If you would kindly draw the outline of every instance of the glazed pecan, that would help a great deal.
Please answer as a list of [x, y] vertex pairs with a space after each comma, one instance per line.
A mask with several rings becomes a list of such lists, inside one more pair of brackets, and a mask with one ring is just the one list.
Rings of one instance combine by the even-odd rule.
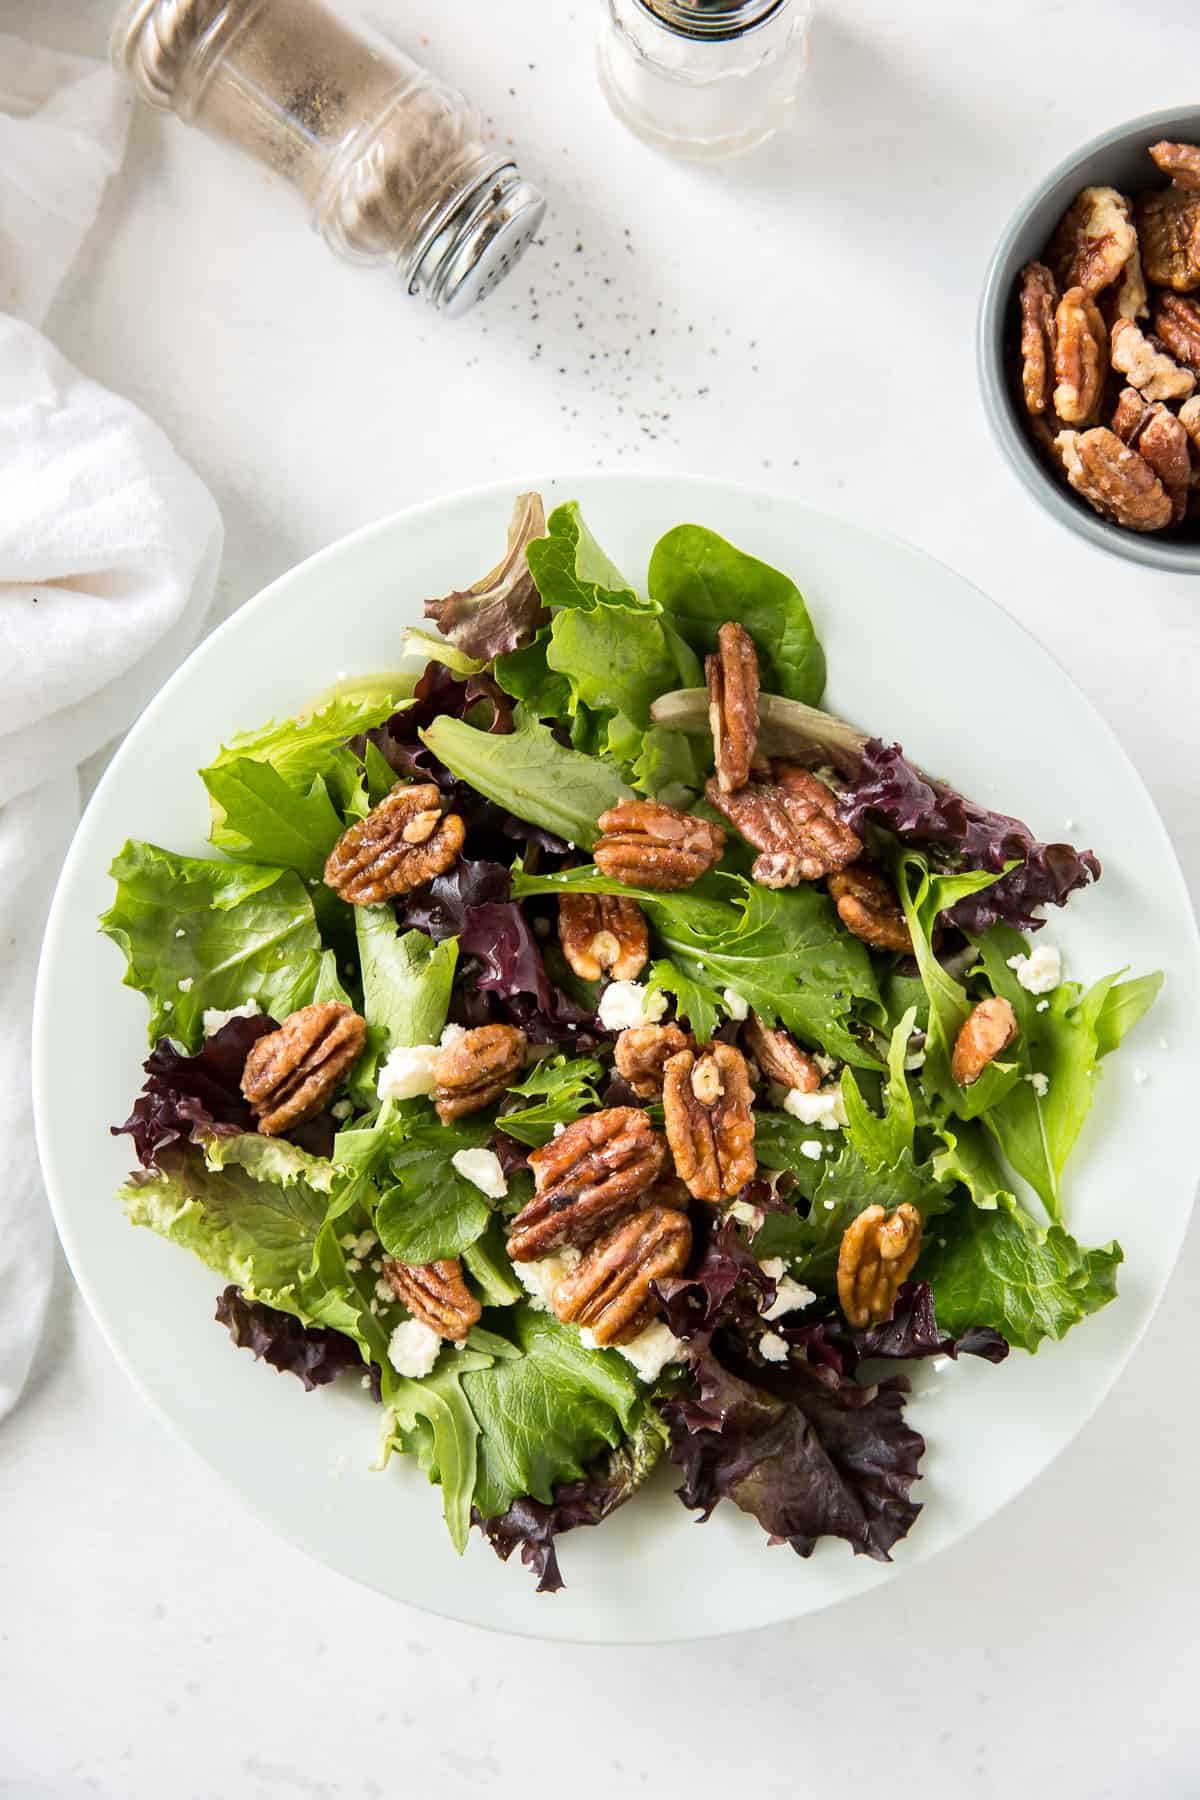
[[1200, 192], [1200, 146], [1184, 143], [1177, 143], [1163, 140], [1149, 147], [1149, 154], [1159, 169], [1173, 180], [1179, 188], [1195, 193]]
[[1099, 309], [1083, 288], [1076, 286], [1063, 295], [1056, 312], [1055, 387], [1053, 395], [1054, 411], [1063, 422], [1074, 425], [1091, 424], [1098, 415], [1107, 373], [1108, 333]]
[[443, 1048], [434, 1066], [436, 1110], [443, 1123], [480, 1111], [501, 1096], [524, 1065], [527, 1042], [525, 1031], [508, 1024], [489, 1024], [469, 1030]]
[[[1110, 291], [1113, 299], [1113, 312], [1108, 315], [1110, 325], [1115, 317], [1137, 318], [1146, 316], [1149, 311], [1149, 296], [1139, 248], [1135, 242], [1135, 246], [1114, 289]], [[1109, 296], [1105, 295], [1103, 300], [1107, 303]]]
[[1151, 408], [1135, 388], [1127, 386], [1120, 391], [1111, 422], [1112, 431], [1126, 444], [1136, 446], [1137, 432], [1150, 415]]
[[755, 779], [734, 794], [723, 793], [714, 778], [706, 784], [706, 797], [760, 853], [752, 867], [753, 878], [762, 885], [778, 889], [821, 878], [852, 863], [862, 852], [861, 840], [837, 817], [835, 795], [823, 781], [798, 765], [772, 761], [770, 781]]
[[1159, 478], [1171, 502], [1173, 522], [1181, 521], [1187, 509], [1192, 475], [1192, 464], [1188, 433], [1180, 419], [1159, 402], [1146, 404], [1134, 389], [1123, 389], [1114, 415], [1113, 428], [1125, 443], [1135, 449]]
[[589, 1329], [598, 1345], [619, 1344], [631, 1340], [652, 1321], [659, 1309], [650, 1292], [653, 1283], [682, 1273], [690, 1256], [692, 1235], [686, 1212], [653, 1205], [618, 1224], [587, 1250], [575, 1268], [558, 1283], [552, 1302], [559, 1321]]
[[890, 1318], [899, 1289], [913, 1269], [919, 1253], [922, 1228], [922, 1215], [913, 1205], [903, 1202], [889, 1217], [878, 1204], [865, 1208], [846, 1229], [841, 1240], [837, 1269], [838, 1296], [847, 1322], [857, 1330]]
[[409, 891], [448, 869], [458, 857], [465, 835], [461, 817], [444, 813], [441, 792], [434, 783], [405, 786], [399, 783], [365, 818], [347, 829], [334, 846], [325, 864], [324, 880], [341, 898], [355, 905], [374, 905]]
[[1079, 194], [1060, 223], [1045, 258], [1062, 292], [1079, 287], [1092, 298], [1118, 279], [1138, 245], [1131, 219], [1129, 203], [1117, 190], [1109, 187], [1088, 187]]
[[343, 1003], [313, 1003], [291, 1014], [278, 1029], [256, 1040], [247, 1056], [241, 1079], [241, 1089], [258, 1120], [258, 1132], [273, 1137], [316, 1115], [363, 1052], [366, 1040], [366, 1022]]
[[1032, 262], [1022, 270], [1020, 295], [1022, 382], [1026, 407], [1031, 414], [1040, 415], [1045, 412], [1050, 399], [1055, 348], [1055, 315], [1058, 296], [1054, 278], [1044, 264]]
[[854, 865], [830, 876], [827, 884], [840, 918], [850, 932], [872, 947], [884, 951], [912, 954], [913, 947], [910, 933], [894, 889], [879, 871], [860, 865]]
[[1200, 193], [1186, 191], [1180, 186], [1142, 194], [1137, 201], [1137, 225], [1144, 269], [1149, 282], [1181, 292], [1188, 292], [1200, 286]]
[[665, 1064], [663, 1096], [666, 1130], [677, 1174], [695, 1198], [713, 1202], [734, 1197], [755, 1174], [753, 1098], [745, 1059], [737, 1048], [717, 1041], [699, 1052], [684, 1049]]
[[645, 918], [635, 900], [620, 896], [565, 893], [558, 897], [558, 930], [563, 952], [573, 971], [585, 981], [596, 981], [606, 974], [617, 980], [632, 980], [642, 971], [649, 957], [648, 934]]
[[1143, 457], [1125, 445], [1115, 433], [1101, 426], [1084, 432], [1064, 431], [1055, 440], [1069, 483], [1097, 512], [1132, 530], [1149, 531], [1161, 529], [1171, 522], [1172, 504], [1160, 481]]
[[1127, 377], [1129, 382], [1148, 400], [1166, 401], [1187, 398], [1195, 391], [1196, 377], [1192, 370], [1181, 368], [1172, 357], [1156, 347], [1132, 320], [1120, 319], [1114, 325], [1111, 337], [1111, 360], [1113, 368]]
[[1195, 462], [1200, 466], [1200, 394], [1184, 404], [1178, 414], [1179, 421], [1187, 433], [1191, 441]]
[[957, 1034], [951, 1061], [951, 1071], [954, 1081], [961, 1087], [969, 1086], [979, 1079], [987, 1066], [999, 1056], [1015, 1041], [1019, 1030], [1017, 1018], [1009, 1001], [1001, 996], [990, 996], [975, 1005]]
[[594, 861], [603, 874], [626, 885], [647, 887], [661, 892], [689, 887], [719, 861], [725, 845], [725, 834], [721, 828], [657, 802], [631, 800], [606, 811], [598, 821], [602, 835], [593, 849]]
[[424, 1265], [407, 1264], [385, 1257], [382, 1271], [384, 1279], [414, 1317], [444, 1338], [461, 1342], [481, 1316], [481, 1304], [467, 1290], [458, 1259], [448, 1259]]
[[614, 1049], [614, 1063], [618, 1072], [641, 1099], [656, 1099], [662, 1096], [664, 1066], [671, 1056], [692, 1046], [692, 1038], [675, 1023], [646, 1024], [625, 1029], [618, 1036]]
[[759, 674], [755, 645], [747, 632], [737, 622], [725, 622], [718, 633], [718, 654], [707, 656], [705, 664], [717, 783], [723, 792], [732, 792], [743, 786], [749, 777], [757, 746]]
[[764, 1077], [788, 1088], [807, 1093], [815, 1092], [821, 1084], [820, 1070], [814, 1059], [802, 1049], [784, 1029], [766, 1027], [757, 1013], [751, 1012], [741, 1030], [742, 1043]]
[[1200, 371], [1200, 303], [1175, 293], [1162, 293], [1156, 297], [1152, 318], [1153, 330], [1174, 360], [1194, 372]]
[[535, 1195], [513, 1221], [507, 1250], [514, 1261], [532, 1261], [567, 1245], [582, 1248], [641, 1203], [643, 1194], [661, 1176], [667, 1161], [667, 1144], [653, 1128], [647, 1113], [635, 1107], [609, 1108], [574, 1121], [561, 1136], [529, 1154], [528, 1162], [535, 1180]]

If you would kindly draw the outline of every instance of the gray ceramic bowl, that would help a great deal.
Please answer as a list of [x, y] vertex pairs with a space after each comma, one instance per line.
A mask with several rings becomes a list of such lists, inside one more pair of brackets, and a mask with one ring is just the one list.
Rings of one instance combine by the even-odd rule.
[[1200, 108], [1155, 111], [1098, 135], [1059, 165], [1021, 204], [1003, 234], [988, 271], [979, 314], [977, 352], [984, 405], [1001, 448], [1026, 488], [1061, 522], [1102, 549], [1155, 568], [1200, 575], [1200, 525], [1193, 521], [1168, 534], [1139, 534], [1105, 521], [1044, 465], [1025, 426], [1025, 411], [1021, 396], [1016, 292], [1019, 273], [1026, 262], [1041, 255], [1058, 221], [1080, 190], [1088, 185], [1111, 185], [1128, 194], [1165, 183], [1146, 153], [1149, 145], [1161, 139], [1200, 142]]

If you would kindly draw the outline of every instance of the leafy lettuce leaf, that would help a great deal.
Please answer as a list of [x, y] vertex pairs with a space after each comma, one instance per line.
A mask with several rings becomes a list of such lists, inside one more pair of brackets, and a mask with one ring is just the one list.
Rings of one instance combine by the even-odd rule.
[[544, 507], [537, 493], [518, 495], [509, 524], [507, 550], [497, 566], [466, 590], [425, 601], [425, 616], [434, 620], [440, 633], [468, 656], [485, 662], [521, 647], [531, 638], [546, 615], [533, 578], [531, 555], [545, 532]]
[[646, 604], [636, 593], [613, 562], [607, 557], [585, 523], [578, 502], [572, 500], [557, 507], [549, 517], [546, 534], [529, 546], [529, 565], [544, 603], [553, 608], [591, 610], [603, 604], [636, 612], [645, 610]]
[[713, 531], [686, 523], [668, 532], [655, 546], [648, 568], [649, 594], [672, 615], [693, 650], [702, 653], [715, 651], [719, 627], [728, 620], [738, 620], [752, 636], [759, 654], [763, 687], [816, 707], [825, 688], [826, 660], [801, 593], [789, 577], [733, 546]]
[[100, 919], [101, 929], [119, 945], [129, 964], [123, 982], [147, 995], [151, 1010], [149, 1034], [152, 1043], [167, 1034], [194, 1051], [203, 1039], [202, 1015], [207, 1008], [230, 1010], [254, 998], [262, 1011], [280, 1019], [314, 999], [324, 965], [321, 940], [308, 890], [297, 874], [283, 869], [181, 856], [144, 842], [129, 841], [109, 870], [118, 887], [114, 903]]
[[491, 1356], [468, 1348], [442, 1352], [432, 1373], [420, 1380], [392, 1379], [387, 1397], [393, 1409], [395, 1430], [389, 1447], [416, 1452], [431, 1481], [442, 1486], [443, 1514], [453, 1548], [462, 1555], [470, 1530], [472, 1496], [476, 1488], [480, 1427], [464, 1389], [464, 1380], [493, 1366]]
[[399, 1145], [391, 1154], [392, 1185], [380, 1196], [375, 1223], [385, 1250], [402, 1263], [423, 1264], [457, 1256], [483, 1235], [492, 1216], [488, 1201], [479, 1188], [455, 1170], [450, 1158], [460, 1150], [486, 1146], [494, 1128], [491, 1116], [474, 1115], [443, 1126], [432, 1107], [426, 1103], [413, 1106], [404, 1120]]
[[451, 772], [508, 812], [565, 840], [590, 849], [598, 834], [597, 821], [601, 814], [632, 794], [613, 767], [598, 759], [563, 746], [544, 725], [518, 712], [515, 730], [501, 741], [455, 718], [439, 717], [420, 734], [424, 743]]
[[539, 1061], [524, 1081], [511, 1087], [508, 1092], [532, 1100], [533, 1104], [505, 1111], [496, 1122], [506, 1135], [532, 1147], [542, 1146], [552, 1138], [556, 1124], [571, 1124], [584, 1113], [597, 1107], [599, 1102], [595, 1086], [602, 1072], [600, 1063], [591, 1058], [568, 1059], [561, 1055]]
[[241, 1077], [250, 1047], [258, 1038], [276, 1029], [276, 1022], [267, 1015], [234, 1018], [206, 1040], [198, 1055], [187, 1057], [167, 1038], [161, 1039], [143, 1065], [147, 1078], [125, 1124], [112, 1127], [112, 1135], [130, 1135], [140, 1164], [146, 1168], [160, 1167], [177, 1156], [195, 1132], [204, 1136], [249, 1134], [256, 1129], [255, 1118], [241, 1091]]
[[296, 1317], [261, 1302], [247, 1300], [235, 1284], [228, 1285], [218, 1298], [215, 1317], [225, 1326], [235, 1346], [249, 1349], [257, 1360], [263, 1360], [278, 1371], [294, 1374], [308, 1392], [330, 1383], [346, 1370], [362, 1371], [362, 1357], [358, 1346], [346, 1334], [324, 1327], [303, 1325]]
[[372, 1098], [379, 1064], [393, 1048], [438, 1042], [447, 1020], [457, 958], [457, 941], [452, 937], [436, 944], [422, 931], [398, 932], [395, 913], [391, 905], [354, 908], [363, 990], [363, 1011], [368, 1027], [368, 1046], [355, 1071], [355, 1091]]
[[[640, 733], [650, 724], [650, 706], [661, 694], [679, 687], [693, 685], [702, 679], [699, 662], [668, 620], [647, 609], [635, 611], [623, 605], [598, 604], [593, 610], [570, 608], [555, 613], [546, 648], [547, 668], [564, 676], [570, 693], [569, 711], [573, 713], [581, 706], [606, 716], [620, 715]], [[640, 752], [640, 735], [631, 748], [635, 758]]]

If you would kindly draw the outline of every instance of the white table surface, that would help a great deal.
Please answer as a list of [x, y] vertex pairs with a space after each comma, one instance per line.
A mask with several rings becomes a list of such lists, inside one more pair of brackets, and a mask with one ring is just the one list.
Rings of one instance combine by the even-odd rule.
[[[221, 615], [306, 554], [379, 514], [467, 485], [535, 470], [617, 466], [711, 472], [775, 488], [906, 536], [977, 581], [1049, 645], [1110, 720], [1156, 795], [1194, 888], [1199, 877], [1200, 581], [1153, 574], [1095, 552], [1034, 509], [997, 458], [976, 398], [972, 340], [976, 299], [988, 252], [1011, 207], [1044, 169], [1097, 129], [1153, 106], [1194, 102], [1200, 21], [1192, 0], [830, 1], [820, 18], [798, 131], [754, 160], [714, 172], [673, 165], [638, 146], [606, 114], [591, 69], [599, 0], [376, 0], [421, 57], [474, 94], [550, 197], [546, 242], [476, 317], [449, 326], [388, 279], [341, 268], [263, 176], [173, 121], [139, 111], [125, 168], [48, 325], [70, 359], [152, 411], [215, 492], [228, 526]], [[850, 1605], [796, 1626], [675, 1650], [576, 1650], [494, 1638], [407, 1612], [321, 1569], [275, 1538], [142, 1406], [78, 1302], [64, 1269], [31, 1394], [0, 1435], [0, 1796], [144, 1800], [368, 1800], [401, 1791], [434, 1797], [744, 1792], [942, 1797], [1188, 1795], [1200, 1792], [1195, 1602], [1200, 1566], [1194, 1299], [1200, 1252], [1194, 1235], [1157, 1321], [1103, 1410], [1034, 1489], [951, 1553]], [[0, 0], [0, 26], [100, 54], [109, 7], [100, 0]], [[986, 669], [963, 669], [988, 697]]]

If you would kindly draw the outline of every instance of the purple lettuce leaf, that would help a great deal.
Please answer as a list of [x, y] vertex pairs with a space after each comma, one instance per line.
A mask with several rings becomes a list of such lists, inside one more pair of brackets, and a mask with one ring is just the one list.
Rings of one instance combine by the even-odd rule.
[[1078, 851], [1066, 843], [1042, 844], [1022, 821], [983, 808], [944, 784], [927, 778], [906, 759], [900, 746], [871, 739], [864, 745], [857, 777], [842, 786], [840, 812], [845, 821], [858, 832], [870, 825], [882, 826], [907, 844], [940, 850], [946, 865], [999, 872], [1012, 860], [1019, 864], [992, 886], [959, 902], [944, 917], [961, 930], [977, 935], [999, 920], [1025, 932], [1038, 929], [1046, 922], [1035, 914], [1042, 905], [1064, 906], [1071, 893], [1099, 878], [1102, 867], [1092, 851]]
[[706, 1519], [724, 1498], [756, 1518], [773, 1541], [787, 1542], [801, 1556], [809, 1556], [820, 1536], [842, 1536], [857, 1553], [888, 1561], [891, 1547], [907, 1533], [921, 1509], [909, 1496], [925, 1446], [922, 1437], [903, 1420], [906, 1383], [901, 1376], [864, 1387], [804, 1360], [754, 1373], [753, 1382], [720, 1363], [710, 1349], [693, 1352], [692, 1368], [699, 1394], [669, 1399], [659, 1407], [671, 1430], [667, 1456], [684, 1471], [679, 1499]]
[[588, 1049], [594, 1041], [594, 1016], [550, 981], [535, 937], [519, 905], [511, 902], [487, 902], [469, 909], [459, 939], [460, 956], [473, 958], [477, 968], [472, 979], [480, 991], [501, 997], [509, 1020], [523, 1027], [532, 1042], [570, 1042]]
[[[298, 1318], [256, 1301], [248, 1301], [235, 1284], [225, 1287], [217, 1302], [215, 1318], [226, 1327], [235, 1346], [247, 1349], [279, 1371], [294, 1374], [308, 1391], [330, 1383], [349, 1369], [364, 1374], [363, 1361], [356, 1345], [347, 1335], [327, 1327], [305, 1326]], [[371, 1369], [373, 1398], [379, 1401], [378, 1370]]]
[[682, 1276], [653, 1283], [654, 1293], [662, 1304], [668, 1326], [677, 1337], [706, 1346], [717, 1328], [754, 1325], [775, 1297], [776, 1285], [748, 1250], [732, 1220], [714, 1226], [709, 1208], [696, 1208], [698, 1215], [693, 1224], [693, 1251], [690, 1270]]
[[530, 541], [547, 536], [542, 498], [534, 492], [518, 496], [509, 523], [506, 553], [497, 566], [466, 590], [425, 601], [425, 616], [434, 620], [440, 632], [466, 654], [485, 661], [528, 645], [539, 627], [550, 618], [529, 570], [526, 551]]
[[131, 1135], [139, 1162], [146, 1168], [161, 1167], [173, 1148], [191, 1140], [194, 1131], [226, 1136], [255, 1131], [256, 1122], [239, 1086], [246, 1058], [254, 1041], [279, 1027], [271, 1017], [261, 1014], [230, 1020], [210, 1037], [195, 1056], [188, 1056], [163, 1037], [143, 1064], [147, 1079], [126, 1123], [111, 1128], [113, 1135]]
[[958, 1337], [943, 1334], [938, 1326], [932, 1289], [926, 1281], [909, 1281], [902, 1285], [888, 1320], [857, 1331], [848, 1326], [839, 1310], [832, 1308], [798, 1325], [789, 1327], [786, 1317], [772, 1328], [796, 1350], [802, 1351], [810, 1361], [820, 1361], [840, 1374], [855, 1375], [861, 1362], [871, 1359], [916, 1360], [941, 1354], [955, 1360], [961, 1355], [974, 1355], [997, 1365], [1009, 1355], [1009, 1344], [999, 1332], [988, 1326], [972, 1326]]
[[402, 897], [397, 906], [402, 928], [423, 930], [436, 941], [464, 933], [473, 910], [484, 903], [508, 901], [511, 884], [510, 870], [501, 864], [462, 857], [444, 874], [436, 877], [422, 888]]

